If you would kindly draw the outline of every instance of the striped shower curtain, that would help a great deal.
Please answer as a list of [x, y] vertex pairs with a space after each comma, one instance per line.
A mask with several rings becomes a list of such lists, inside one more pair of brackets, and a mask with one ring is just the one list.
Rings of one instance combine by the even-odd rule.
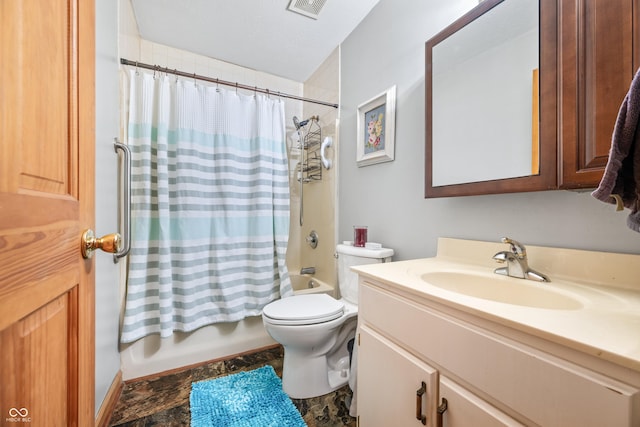
[[289, 227], [289, 194], [283, 101], [258, 95], [244, 95], [168, 75], [157, 76], [132, 70], [129, 74], [128, 141], [132, 151], [132, 239], [121, 341], [127, 344], [152, 333], [167, 337], [175, 331], [191, 331], [208, 324], [237, 321], [249, 316], [257, 316], [268, 302], [292, 293], [285, 261]]

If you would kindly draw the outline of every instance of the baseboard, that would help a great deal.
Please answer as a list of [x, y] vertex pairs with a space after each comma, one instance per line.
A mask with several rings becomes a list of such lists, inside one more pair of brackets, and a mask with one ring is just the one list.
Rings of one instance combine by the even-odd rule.
[[123, 389], [124, 385], [122, 378], [122, 372], [119, 370], [114, 379], [96, 416], [95, 425], [97, 427], [108, 427], [113, 412], [117, 404]]
[[277, 349], [281, 347], [279, 343], [257, 348], [221, 357], [179, 367], [139, 377], [128, 379], [124, 381], [127, 384], [136, 382], [152, 380], [157, 378], [182, 372], [193, 369], [198, 367], [217, 362], [231, 359], [265, 351]]

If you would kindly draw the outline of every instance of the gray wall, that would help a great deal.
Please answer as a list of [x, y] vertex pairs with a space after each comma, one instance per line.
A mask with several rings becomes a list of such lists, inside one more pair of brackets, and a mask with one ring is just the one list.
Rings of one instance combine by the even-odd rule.
[[[640, 254], [640, 235], [628, 229], [625, 224], [627, 213], [615, 212], [614, 207], [595, 200], [588, 192], [555, 191], [433, 199], [424, 199], [425, 84], [424, 79], [426, 41], [478, 2], [469, 0], [406, 0], [400, 6], [397, 0], [382, 0], [341, 46], [341, 94], [339, 189], [339, 240], [351, 240], [352, 226], [358, 224], [369, 225], [369, 240], [379, 242], [396, 250], [396, 259], [409, 259], [435, 255], [438, 236], [497, 241], [503, 236], [509, 236], [525, 244]], [[397, 84], [396, 149], [394, 161], [360, 168], [356, 166], [356, 113], [358, 105], [387, 89]]]
[[[118, 2], [110, 0], [96, 0], [96, 184], [96, 211], [95, 232], [100, 236], [117, 231], [117, 158], [113, 146], [113, 138], [119, 135], [119, 79], [117, 57], [117, 12]], [[120, 369], [120, 361], [118, 349], [119, 289], [119, 274], [120, 264], [113, 264], [113, 256], [99, 252], [94, 255], [96, 276], [96, 319], [95, 390], [96, 414], [99, 409], [112, 382]]]

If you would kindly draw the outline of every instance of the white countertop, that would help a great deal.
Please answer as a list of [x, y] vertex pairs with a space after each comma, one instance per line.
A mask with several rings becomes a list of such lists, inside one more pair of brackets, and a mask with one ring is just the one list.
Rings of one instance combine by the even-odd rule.
[[[620, 254], [527, 246], [530, 267], [549, 276], [551, 283], [543, 283], [497, 275], [493, 271], [499, 264], [492, 260], [493, 253], [509, 248], [503, 244], [440, 238], [437, 257], [379, 264], [364, 265], [351, 268], [357, 273], [408, 293], [437, 302], [476, 315], [640, 372], [640, 255]], [[433, 285], [420, 276], [434, 272], [466, 273], [485, 279], [503, 280], [514, 286], [544, 286], [549, 292], [565, 295], [579, 303], [570, 309], [550, 309], [511, 304], [470, 296]]]

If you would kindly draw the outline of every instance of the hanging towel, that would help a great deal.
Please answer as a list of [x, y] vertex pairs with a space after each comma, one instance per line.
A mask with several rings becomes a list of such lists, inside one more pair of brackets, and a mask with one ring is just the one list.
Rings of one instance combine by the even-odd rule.
[[608, 162], [602, 179], [598, 187], [591, 195], [597, 199], [607, 203], [616, 204], [619, 211], [626, 207], [632, 211], [627, 219], [628, 228], [640, 233], [640, 144], [638, 140], [640, 136], [639, 122], [640, 118], [640, 69], [632, 80], [629, 91], [622, 102], [614, 128]]

